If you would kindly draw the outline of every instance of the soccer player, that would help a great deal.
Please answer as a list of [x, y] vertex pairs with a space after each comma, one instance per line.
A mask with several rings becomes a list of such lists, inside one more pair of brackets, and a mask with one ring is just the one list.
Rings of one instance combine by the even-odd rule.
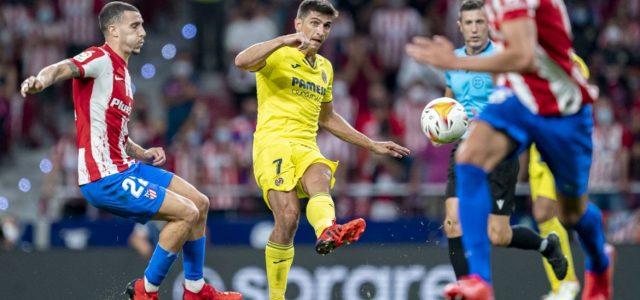
[[[554, 277], [564, 278], [567, 270], [567, 261], [562, 254], [559, 237], [552, 233], [546, 238], [542, 238], [531, 229], [524, 226], [516, 226], [510, 227], [510, 217], [515, 207], [515, 191], [519, 166], [519, 161], [517, 156], [500, 162], [489, 175], [489, 182], [492, 195], [492, 211], [489, 218], [487, 231], [492, 244], [497, 246], [539, 251], [553, 267]], [[469, 72], [461, 70], [450, 70], [445, 73], [447, 86], [445, 96], [457, 99], [465, 108], [470, 119], [480, 113], [488, 103], [488, 98], [493, 90], [493, 84], [491, 74], [482, 72]], [[489, 38], [489, 26], [483, 8], [483, 0], [468, 0], [463, 2], [460, 8], [458, 24], [466, 45], [455, 50], [455, 54], [460, 57], [471, 56], [483, 56], [493, 54], [495, 47]], [[448, 179], [446, 191], [444, 232], [448, 238], [450, 260], [458, 279], [468, 275], [468, 268], [463, 249], [462, 234], [458, 217], [458, 200], [455, 195], [456, 184], [455, 180], [454, 157], [458, 145], [457, 143], [452, 151], [448, 173]]]
[[[559, 236], [562, 248], [562, 252], [566, 258], [568, 263], [568, 268], [566, 277], [561, 281], [555, 276], [551, 267], [547, 262], [543, 260], [544, 269], [551, 286], [551, 291], [542, 299], [549, 300], [556, 300], [575, 299], [580, 290], [580, 285], [576, 277], [573, 262], [568, 233], [557, 217], [558, 207], [553, 175], [546, 164], [542, 159], [539, 152], [533, 144], [529, 150], [529, 162], [528, 169], [531, 192], [531, 197], [533, 201], [533, 215], [538, 225], [542, 237], [554, 233]], [[580, 67], [580, 71], [587, 80], [590, 75], [588, 68], [582, 59], [576, 54], [572, 54], [571, 59]]]
[[329, 1], [317, 0], [304, 0], [299, 6], [295, 23], [296, 33], [275, 38], [271, 40], [253, 45], [241, 52], [235, 59], [235, 65], [242, 69], [255, 72], [257, 80], [258, 118], [254, 141], [253, 154], [254, 175], [275, 218], [275, 225], [265, 249], [266, 266], [270, 299], [284, 299], [287, 275], [294, 257], [293, 237], [296, 231], [300, 214], [300, 198], [309, 197], [305, 215], [317, 235], [316, 250], [319, 254], [327, 254], [344, 244], [357, 241], [365, 229], [365, 221], [359, 218], [344, 224], [336, 224], [334, 203], [329, 193], [334, 181], [333, 175], [338, 163], [326, 159], [320, 152], [316, 142], [316, 133], [319, 126], [345, 141], [366, 148], [375, 153], [400, 158], [409, 154], [409, 150], [394, 143], [373, 141], [353, 128], [333, 109], [332, 98], [333, 71], [331, 63], [317, 53], [330, 32], [332, 22], [339, 14]]
[[105, 44], [89, 48], [76, 56], [46, 67], [37, 74], [26, 79], [21, 86], [22, 95], [38, 93], [57, 82], [73, 78], [73, 96], [77, 131], [79, 184], [82, 193], [91, 204], [114, 214], [144, 223], [153, 218], [168, 221], [160, 233], [159, 239], [142, 279], [136, 279], [127, 286], [126, 293], [133, 299], [158, 299], [158, 289], [181, 249], [185, 274], [184, 299], [243, 299], [239, 293], [218, 292], [203, 280], [203, 270], [205, 251], [205, 230], [209, 199], [190, 184], [181, 178], [159, 168], [166, 160], [164, 150], [160, 148], [144, 149], [128, 138], [128, 123], [134, 103], [127, 63], [131, 55], [140, 53], [146, 34], [140, 12], [135, 6], [115, 0], [105, 5], [99, 13], [98, 22], [105, 39]]
[[553, 174], [560, 207], [560, 220], [577, 231], [586, 254], [585, 288], [582, 299], [612, 299], [613, 248], [605, 246], [601, 212], [598, 207], [590, 203], [586, 196], [592, 149], [591, 134], [593, 128], [592, 103], [597, 95], [597, 90], [589, 85], [576, 64], [571, 59], [572, 52], [571, 31], [564, 2], [555, 0], [530, 1], [526, 0], [499, 1], [486, 1], [484, 7], [496, 38], [504, 42], [504, 50], [488, 56], [456, 57], [451, 43], [444, 37], [426, 38], [418, 37], [406, 47], [408, 54], [418, 61], [442, 68], [497, 73], [497, 89], [490, 97], [490, 103], [479, 116], [467, 139], [462, 143], [456, 155], [457, 192], [464, 245], [471, 275], [445, 288], [445, 295], [452, 298], [457, 297], [468, 299], [493, 299], [490, 274], [490, 242], [485, 230], [490, 209], [490, 193], [487, 175], [501, 161], [525, 151], [534, 142]]

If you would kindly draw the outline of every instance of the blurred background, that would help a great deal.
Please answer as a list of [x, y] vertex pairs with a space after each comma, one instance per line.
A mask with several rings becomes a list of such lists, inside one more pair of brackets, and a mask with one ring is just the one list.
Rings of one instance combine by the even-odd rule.
[[[272, 225], [271, 216], [254, 181], [251, 165], [251, 149], [256, 117], [255, 76], [233, 67], [233, 56], [251, 44], [293, 32], [293, 21], [299, 1], [275, 0], [133, 0], [143, 15], [147, 36], [142, 53], [130, 59], [129, 70], [133, 78], [135, 104], [129, 137], [144, 147], [164, 147], [169, 158], [165, 168], [181, 176], [210, 196], [209, 238], [213, 244], [252, 248], [262, 248]], [[461, 47], [462, 41], [456, 24], [460, 1], [449, 0], [332, 0], [341, 13], [320, 53], [331, 60], [335, 69], [334, 106], [347, 121], [372, 138], [395, 141], [412, 149], [411, 157], [399, 160], [371, 155], [322, 131], [318, 135], [318, 144], [327, 158], [341, 161], [334, 193], [338, 219], [365, 217], [371, 224], [363, 239], [364, 244], [421, 244], [444, 249], [446, 240], [440, 231], [450, 146], [432, 147], [419, 128], [419, 112], [428, 101], [444, 94], [444, 77], [442, 71], [418, 65], [404, 56], [404, 44], [416, 35], [444, 34]], [[40, 250], [134, 247], [141, 258], [149, 255], [161, 224], [137, 225], [91, 207], [82, 197], [77, 186], [77, 155], [70, 81], [22, 100], [17, 92], [20, 81], [47, 65], [75, 55], [90, 46], [104, 43], [95, 17], [106, 0], [2, 0], [0, 10], [0, 249], [29, 253]], [[596, 129], [590, 187], [592, 200], [604, 210], [608, 241], [618, 245], [640, 244], [640, 0], [566, 1], [573, 29], [575, 50], [590, 66], [592, 83], [600, 87], [601, 95], [595, 107]], [[526, 172], [521, 172], [515, 223], [534, 225], [531, 215]], [[311, 227], [302, 219], [297, 240], [301, 244], [315, 241]], [[526, 156], [520, 169], [526, 171]]]

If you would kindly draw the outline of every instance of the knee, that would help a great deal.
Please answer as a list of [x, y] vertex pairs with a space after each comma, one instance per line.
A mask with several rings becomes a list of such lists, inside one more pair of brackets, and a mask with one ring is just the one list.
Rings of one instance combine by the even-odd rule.
[[566, 226], [572, 226], [578, 223], [584, 214], [587, 206], [586, 199], [582, 200], [572, 201], [562, 201], [561, 211], [559, 215], [561, 223]]
[[510, 228], [508, 227], [504, 228], [504, 226], [490, 224], [489, 229], [488, 235], [492, 245], [497, 246], [502, 246], [500, 247], [508, 246], [510, 242]]
[[463, 143], [456, 152], [455, 159], [456, 163], [465, 164], [471, 164], [475, 165], [482, 166], [483, 162], [485, 161], [488, 154], [484, 148], [476, 146], [473, 144]]
[[533, 214], [534, 218], [538, 224], [543, 223], [555, 217], [556, 213], [555, 201], [542, 197], [538, 197], [534, 203], [533, 210]]
[[462, 233], [461, 226], [457, 217], [447, 216], [446, 217], [443, 226], [444, 227], [445, 235], [449, 238], [461, 237]]
[[286, 209], [281, 213], [276, 215], [275, 222], [276, 220], [276, 226], [279, 227], [286, 232], [292, 234], [296, 231], [299, 222], [300, 212], [294, 209]]
[[210, 201], [208, 197], [202, 193], [198, 193], [197, 195], [192, 201], [195, 205], [200, 215], [206, 216], [209, 210], [210, 205]]
[[327, 172], [319, 172], [305, 179], [303, 183], [306, 193], [313, 194], [317, 192], [327, 192], [329, 189], [331, 181], [331, 173], [327, 169]]
[[198, 221], [200, 217], [200, 213], [195, 205], [190, 205], [185, 208], [185, 209], [183, 220], [187, 223], [189, 227], [193, 227]]

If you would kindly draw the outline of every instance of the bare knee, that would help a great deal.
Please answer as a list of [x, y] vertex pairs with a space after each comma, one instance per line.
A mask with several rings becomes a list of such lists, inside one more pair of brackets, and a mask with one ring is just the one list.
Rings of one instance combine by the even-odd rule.
[[445, 235], [449, 238], [454, 238], [459, 237], [463, 234], [462, 233], [461, 227], [458, 220], [456, 219], [446, 218], [444, 222], [444, 227]]
[[445, 219], [443, 226], [447, 238], [454, 238], [462, 236], [462, 231], [461, 226], [459, 222], [458, 213], [457, 198], [450, 198], [445, 201], [447, 206]]
[[192, 201], [195, 205], [198, 211], [201, 216], [206, 216], [209, 210], [210, 205], [210, 201], [208, 197], [202, 193], [198, 193], [196, 197], [190, 200], [192, 200]]
[[556, 201], [543, 197], [539, 196], [535, 201], [533, 207], [533, 214], [534, 218], [538, 224], [543, 223], [553, 218], [557, 215]]
[[501, 224], [490, 224], [489, 226], [488, 235], [492, 245], [504, 247], [509, 245], [511, 241], [511, 234], [512, 236], [511, 230], [509, 226], [505, 226]]
[[299, 210], [291, 209], [286, 209], [281, 212], [275, 214], [275, 224], [276, 228], [282, 231], [288, 238], [292, 238], [296, 231], [299, 222], [300, 212]]
[[578, 223], [582, 217], [586, 209], [588, 200], [587, 200], [586, 196], [581, 199], [572, 199], [563, 197], [559, 195], [560, 211], [559, 216], [561, 223], [566, 226], [572, 226]]
[[193, 227], [198, 221], [200, 217], [200, 213], [195, 205], [187, 205], [189, 206], [185, 206], [184, 212], [182, 218], [181, 218], [189, 227]]

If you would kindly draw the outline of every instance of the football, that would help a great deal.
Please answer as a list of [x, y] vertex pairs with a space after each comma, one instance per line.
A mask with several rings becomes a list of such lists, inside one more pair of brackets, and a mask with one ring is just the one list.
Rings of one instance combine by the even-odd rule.
[[469, 121], [464, 107], [454, 99], [446, 97], [442, 97], [433, 100], [428, 103], [422, 111], [421, 120], [421, 126], [423, 131], [432, 142], [436, 144], [445, 144], [457, 141], [464, 135], [467, 129]]

